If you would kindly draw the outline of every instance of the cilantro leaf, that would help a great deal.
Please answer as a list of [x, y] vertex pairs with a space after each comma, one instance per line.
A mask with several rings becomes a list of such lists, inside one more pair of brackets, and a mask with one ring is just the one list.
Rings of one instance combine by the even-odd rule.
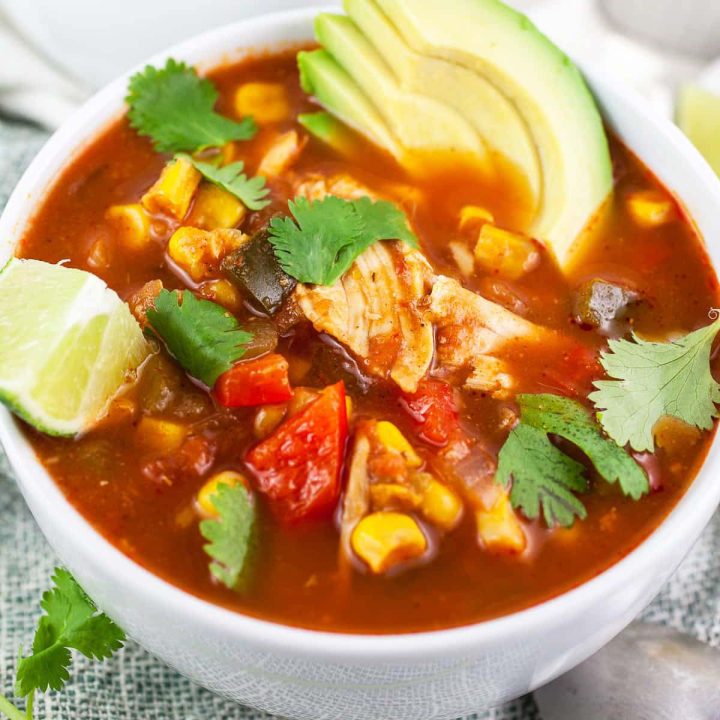
[[332, 285], [347, 271], [357, 257], [375, 241], [399, 239], [417, 248], [417, 239], [407, 225], [406, 217], [399, 208], [387, 201], [374, 201], [366, 197], [355, 200], [346, 200], [331, 195], [321, 200], [312, 202], [300, 197], [288, 204], [293, 218], [276, 218], [271, 222], [269, 239], [274, 248], [279, 263], [287, 274], [302, 282], [323, 285]]
[[662, 416], [671, 416], [704, 430], [711, 429], [714, 418], [719, 415], [715, 404], [720, 403], [720, 386], [714, 379], [710, 370], [710, 355], [714, 338], [720, 329], [720, 319], [671, 342], [649, 342], [634, 335], [632, 340], [609, 340], [609, 351], [602, 354], [600, 362], [612, 380], [601, 380], [594, 383], [597, 389], [589, 397], [598, 411], [599, 420], [607, 433], [620, 445], [628, 444], [637, 451], [654, 450], [653, 428]]
[[187, 289], [180, 294], [163, 289], [154, 301], [154, 307], [148, 309], [147, 318], [152, 329], [164, 342], [169, 352], [188, 373], [209, 387], [213, 387], [218, 377], [230, 368], [245, 353], [245, 346], [252, 338], [252, 334], [242, 330], [235, 317], [222, 307], [211, 301], [197, 298]]
[[499, 454], [496, 482], [507, 488], [512, 483], [510, 498], [513, 507], [521, 509], [528, 518], [536, 519], [541, 511], [548, 526], [572, 526], [575, 517], [586, 518], [586, 509], [573, 493], [587, 490], [587, 482], [583, 476], [584, 467], [566, 455], [552, 444], [542, 430], [520, 423], [512, 430]]
[[618, 482], [624, 494], [636, 500], [649, 491], [649, 485], [646, 473], [623, 448], [602, 435], [598, 426], [589, 412], [579, 403], [568, 398], [550, 394], [518, 395], [522, 422], [550, 434], [558, 435], [573, 443], [585, 453], [603, 479], [610, 483]]
[[213, 110], [219, 92], [209, 80], [198, 76], [195, 70], [184, 63], [169, 58], [164, 68], [147, 67], [130, 79], [126, 101], [129, 107], [128, 115], [131, 126], [142, 135], [151, 137], [158, 152], [194, 152], [208, 147], [221, 146], [231, 141], [252, 139], [257, 130], [254, 120], [249, 117], [237, 122], [221, 115]]
[[76, 649], [87, 657], [101, 660], [107, 658], [124, 645], [125, 634], [108, 616], [98, 612], [96, 607], [79, 586], [70, 573], [58, 567], [53, 576], [54, 588], [44, 594], [41, 605], [46, 614], [41, 617], [35, 636], [31, 655], [20, 659], [17, 674], [18, 691], [24, 696], [49, 689], [60, 690], [69, 678], [68, 668], [71, 662], [70, 649]]
[[265, 180], [261, 175], [249, 179], [244, 173], [244, 163], [239, 161], [220, 167], [211, 163], [199, 161], [189, 155], [181, 154], [181, 156], [189, 162], [209, 181], [219, 186], [239, 199], [249, 210], [259, 210], [271, 203], [265, 198], [270, 193], [265, 184]]
[[205, 551], [212, 559], [210, 570], [215, 578], [231, 589], [236, 587], [246, 563], [255, 521], [255, 512], [249, 491], [242, 485], [231, 485], [221, 482], [211, 500], [218, 513], [218, 518], [205, 520], [200, 523], [200, 531], [204, 538], [210, 542], [204, 546]]
[[603, 479], [610, 483], [618, 482], [624, 494], [636, 500], [650, 489], [646, 473], [621, 447], [603, 435], [589, 411], [576, 401], [561, 396], [546, 394], [522, 394], [517, 397], [521, 412], [519, 424], [512, 430], [499, 454], [496, 482], [506, 487], [512, 482], [510, 497], [513, 507], [519, 507], [531, 519], [538, 517], [541, 511], [548, 525], [571, 526], [576, 517], [585, 518], [586, 512], [581, 502], [573, 493], [587, 491], [588, 485], [584, 475], [584, 466], [572, 459], [551, 443], [548, 435], [556, 435], [569, 441], [583, 451]]

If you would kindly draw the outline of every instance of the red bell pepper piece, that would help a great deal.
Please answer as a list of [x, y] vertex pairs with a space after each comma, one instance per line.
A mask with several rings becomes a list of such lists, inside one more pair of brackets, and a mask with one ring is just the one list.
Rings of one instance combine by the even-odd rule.
[[344, 383], [340, 382], [324, 389], [318, 398], [283, 423], [273, 434], [251, 449], [245, 460], [255, 476], [257, 490], [268, 497], [275, 513], [284, 522], [291, 524], [306, 520], [328, 518], [332, 516], [340, 495], [341, 474], [347, 434], [347, 420]]
[[214, 388], [214, 394], [218, 402], [225, 407], [241, 407], [283, 402], [293, 397], [288, 376], [288, 361], [280, 354], [270, 354], [256, 359], [238, 363], [219, 377]]
[[431, 378], [420, 381], [416, 392], [412, 394], [405, 394], [402, 398], [402, 403], [419, 428], [418, 436], [430, 443], [441, 446], [446, 445], [451, 438], [457, 435], [460, 429], [459, 422], [459, 414], [452, 387], [447, 383], [441, 380]]

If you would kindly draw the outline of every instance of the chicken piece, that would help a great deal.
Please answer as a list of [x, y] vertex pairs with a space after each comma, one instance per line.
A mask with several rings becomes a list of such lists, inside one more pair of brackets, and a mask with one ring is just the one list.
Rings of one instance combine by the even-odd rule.
[[367, 196], [373, 199], [378, 199], [377, 195], [349, 175], [345, 174], [337, 174], [330, 177], [316, 173], [308, 173], [301, 176], [294, 188], [295, 195], [303, 197], [312, 202], [323, 199], [330, 194], [348, 200], [352, 200]]
[[131, 312], [142, 328], [145, 329], [148, 323], [146, 314], [148, 309], [154, 305], [154, 301], [163, 289], [163, 284], [161, 280], [157, 279], [148, 282], [128, 298], [127, 302]]
[[429, 368], [434, 352], [433, 327], [424, 316], [420, 301], [427, 296], [432, 279], [432, 270], [422, 254], [402, 243], [393, 241], [374, 244], [359, 256], [351, 268], [333, 286], [318, 286], [298, 285], [296, 298], [301, 309], [318, 332], [326, 332], [348, 347], [363, 362], [370, 373], [380, 377], [391, 377], [404, 392], [415, 392], [418, 384]]
[[470, 370], [471, 374], [466, 381], [466, 387], [488, 392], [497, 397], [507, 397], [513, 388], [514, 382], [506, 362], [495, 356], [515, 343], [537, 342], [555, 335], [551, 331], [528, 321], [479, 295], [462, 287], [456, 280], [439, 275], [431, 292], [428, 319], [437, 326], [437, 350], [439, 365], [450, 370]]
[[346, 557], [350, 557], [352, 552], [350, 543], [353, 530], [362, 518], [369, 512], [370, 504], [368, 462], [370, 451], [370, 441], [366, 432], [359, 427], [355, 437], [349, 469], [347, 483], [343, 503], [342, 516], [340, 526], [341, 548]]
[[307, 137], [301, 137], [294, 129], [277, 136], [263, 156], [258, 167], [257, 175], [267, 178], [277, 177], [285, 172], [290, 168], [300, 155], [307, 142]]

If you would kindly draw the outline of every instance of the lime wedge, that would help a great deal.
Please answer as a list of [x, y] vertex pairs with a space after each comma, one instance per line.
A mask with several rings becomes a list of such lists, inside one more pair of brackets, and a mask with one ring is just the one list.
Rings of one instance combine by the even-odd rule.
[[111, 400], [123, 386], [134, 378], [134, 372], [151, 351], [139, 325], [124, 302], [97, 277], [87, 272], [34, 260], [13, 259], [0, 272], [0, 400], [18, 415], [43, 432], [54, 435], [74, 435], [85, 430], [106, 413]]
[[680, 93], [677, 111], [677, 122], [680, 127], [703, 155], [718, 175], [720, 175], [720, 95], [711, 92], [700, 87], [691, 85], [683, 88]]

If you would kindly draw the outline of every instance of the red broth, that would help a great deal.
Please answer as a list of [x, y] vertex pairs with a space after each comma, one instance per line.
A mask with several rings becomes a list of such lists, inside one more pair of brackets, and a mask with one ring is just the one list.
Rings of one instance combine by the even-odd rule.
[[[38, 455], [69, 500], [100, 533], [137, 563], [186, 591], [239, 612], [285, 624], [332, 631], [383, 633], [418, 631], [470, 624], [527, 608], [585, 582], [625, 556], [655, 529], [686, 491], [707, 451], [713, 436], [674, 427], [652, 457], [640, 458], [650, 474], [653, 492], [637, 502], [623, 496], [616, 487], [593, 479], [591, 491], [582, 496], [589, 516], [571, 528], [548, 530], [542, 522], [522, 520], [529, 547], [521, 555], [485, 553], [478, 545], [471, 513], [438, 544], [430, 561], [388, 576], [377, 576], [339, 564], [338, 530], [334, 520], [287, 527], [276, 520], [261, 498], [250, 582], [238, 593], [212, 581], [199, 527], [194, 497], [212, 472], [228, 468], [244, 470], [242, 458], [257, 441], [253, 433], [254, 409], [220, 409], [166, 357], [160, 355], [128, 396], [137, 407], [134, 416], [115, 408], [107, 420], [78, 440], [57, 439], [26, 429]], [[435, 271], [462, 280], [465, 286], [565, 334], [593, 354], [605, 345], [604, 337], [573, 322], [573, 292], [583, 280], [599, 277], [632, 285], [644, 298], [633, 313], [633, 329], [646, 336], [663, 337], [707, 324], [709, 308], [718, 306], [718, 283], [699, 236], [679, 209], [675, 221], [649, 231], [639, 228], [627, 213], [625, 199], [632, 190], [662, 189], [654, 177], [619, 141], [611, 141], [615, 172], [614, 200], [574, 269], [564, 276], [544, 252], [538, 267], [519, 281], [510, 281], [480, 272], [462, 279], [447, 243], [457, 232], [458, 211], [467, 203], [483, 204], [503, 227], [522, 227], [527, 213], [527, 190], [508, 166], [491, 181], [456, 159], [429, 159], [422, 177], [410, 178], [386, 156], [364, 145], [348, 159], [311, 138], [293, 169], [295, 173], [348, 174], [381, 194], [389, 187], [410, 186], [402, 204]], [[160, 278], [168, 289], [187, 286], [167, 261], [164, 245], [173, 228], [158, 218], [153, 225], [155, 240], [145, 251], [127, 254], [104, 216], [109, 205], [136, 202], [157, 178], [166, 161], [122, 119], [107, 129], [68, 166], [40, 206], [20, 245], [19, 255], [68, 264], [96, 273], [126, 300], [146, 282]], [[425, 460], [438, 450], [418, 437], [393, 383], [369, 380], [333, 342], [301, 323], [282, 336], [277, 350], [288, 358], [295, 384], [319, 388], [342, 379], [353, 402], [353, 416], [390, 419], [409, 437]], [[264, 129], [237, 151], [251, 173], [276, 132], [297, 128], [296, 114], [316, 109], [299, 88], [294, 52], [257, 57], [212, 73], [221, 94], [219, 111], [231, 115], [233, 90], [244, 81], [270, 80], [284, 84], [292, 107], [291, 120]], [[508, 433], [501, 420], [510, 402], [463, 390], [461, 419], [494, 457]], [[192, 423], [194, 444], [183, 456], [159, 457], [144, 446], [136, 428], [144, 412]], [[540, 347], [524, 358], [523, 390], [534, 392], [567, 392], [568, 369]], [[272, 204], [241, 225], [246, 232], [262, 226], [273, 213], [286, 212], [292, 185], [282, 179], [272, 183]], [[237, 313], [241, 321], [250, 315], [245, 308]]]

